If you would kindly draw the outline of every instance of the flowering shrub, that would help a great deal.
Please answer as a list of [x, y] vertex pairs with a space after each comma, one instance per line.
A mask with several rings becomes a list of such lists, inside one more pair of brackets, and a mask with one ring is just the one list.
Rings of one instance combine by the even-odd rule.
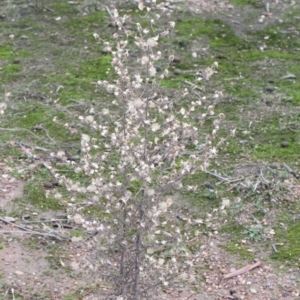
[[[136, 32], [128, 31], [123, 24], [129, 20], [126, 16], [120, 17], [116, 9], [111, 12], [113, 19], [119, 31], [114, 36], [116, 43], [103, 43], [112, 55], [112, 63], [117, 79], [112, 82], [103, 80], [97, 82], [97, 88], [105, 90], [112, 95], [113, 100], [110, 107], [97, 112], [92, 112], [79, 117], [80, 124], [89, 127], [91, 134], [86, 133], [81, 135], [81, 161], [71, 161], [75, 172], [84, 173], [88, 180], [88, 184], [70, 179], [57, 174], [56, 175], [72, 194], [74, 201], [80, 195], [101, 206], [103, 211], [102, 218], [91, 223], [82, 223], [88, 228], [93, 227], [101, 232], [101, 246], [103, 250], [101, 257], [102, 266], [99, 274], [114, 284], [115, 290], [120, 299], [140, 299], [160, 284], [166, 285], [186, 267], [193, 265], [192, 257], [185, 245], [186, 236], [179, 225], [175, 225], [171, 207], [174, 199], [170, 195], [183, 188], [182, 181], [186, 176], [207, 168], [210, 160], [216, 156], [218, 148], [224, 141], [215, 142], [222, 116], [215, 118], [213, 106], [203, 107], [204, 96], [198, 96], [191, 102], [188, 89], [181, 91], [175, 99], [164, 94], [160, 87], [160, 81], [169, 75], [168, 66], [158, 74], [156, 65], [163, 57], [159, 47], [160, 38], [167, 36], [176, 24], [170, 21], [170, 28], [161, 30], [155, 28], [155, 21], [160, 17], [155, 6], [146, 8], [140, 1], [138, 8], [145, 13], [144, 18], [148, 20], [149, 28], [143, 28], [140, 23], [136, 24]], [[214, 118], [211, 134], [204, 134], [201, 129], [207, 117]], [[130, 68], [132, 47], [139, 54], [134, 71]], [[94, 37], [100, 44], [102, 41], [100, 35], [95, 32]], [[216, 65], [207, 69], [210, 78]], [[171, 54], [169, 64], [175, 58]], [[189, 186], [191, 190], [197, 187]], [[189, 103], [183, 100], [188, 99]]]

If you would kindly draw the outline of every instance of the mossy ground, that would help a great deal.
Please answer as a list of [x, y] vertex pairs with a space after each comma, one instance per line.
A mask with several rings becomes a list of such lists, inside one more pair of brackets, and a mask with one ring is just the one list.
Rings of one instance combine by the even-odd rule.
[[[170, 77], [161, 82], [164, 92], [172, 95], [177, 88], [185, 87], [183, 80], [194, 82], [197, 72], [217, 61], [219, 65], [218, 71], [209, 82], [199, 83], [199, 88], [205, 88], [205, 93], [212, 94], [216, 90], [223, 90], [224, 98], [216, 103], [216, 112], [225, 112], [226, 120], [220, 134], [226, 136], [230, 129], [236, 128], [236, 138], [228, 140], [220, 151], [220, 156], [214, 167], [219, 172], [232, 172], [233, 166], [245, 160], [258, 161], [269, 163], [285, 163], [297, 171], [298, 165], [300, 116], [298, 109], [300, 103], [299, 64], [299, 39], [296, 31], [289, 31], [294, 25], [294, 18], [299, 14], [299, 10], [286, 11], [282, 23], [277, 23], [258, 31], [245, 30], [243, 38], [237, 34], [234, 27], [223, 18], [199, 16], [189, 12], [176, 13], [176, 26], [171, 38], [163, 38], [161, 48], [165, 59], [162, 63], [162, 67], [167, 64], [168, 56], [174, 53], [182, 59], [171, 67]], [[11, 91], [8, 108], [1, 120], [0, 137], [1, 159], [10, 161], [11, 165], [29, 165], [35, 161], [21, 150], [20, 142], [53, 150], [61, 149], [76, 154], [79, 149], [80, 132], [70, 136], [66, 128], [52, 121], [55, 116], [61, 124], [77, 122], [75, 118], [70, 117], [69, 111], [76, 117], [92, 106], [99, 108], [111, 105], [109, 96], [95, 90], [95, 81], [104, 79], [109, 80], [114, 78], [110, 55], [101, 53], [101, 47], [92, 36], [94, 32], [101, 33], [101, 39], [110, 39], [116, 28], [111, 26], [108, 14], [95, 5], [82, 15], [82, 7], [53, 0], [44, 7], [42, 1], [35, 7], [26, 4], [5, 10], [6, 18], [0, 20], [2, 28], [0, 50], [1, 97]], [[260, 210], [276, 211], [276, 217], [272, 222], [276, 243], [283, 243], [276, 254], [269, 252], [267, 258], [288, 262], [299, 260], [300, 247], [297, 237], [300, 231], [297, 219], [292, 221], [295, 211], [299, 210], [299, 201], [274, 203], [256, 193], [240, 194], [236, 191], [228, 191], [224, 185], [218, 185], [214, 192], [204, 186], [204, 182], [208, 181], [215, 186], [219, 180], [207, 174], [198, 173], [186, 179], [185, 185], [199, 184], [198, 192], [186, 192], [182, 194], [181, 208], [188, 209], [195, 218], [200, 217], [220, 206], [222, 198], [243, 197], [242, 201], [228, 213], [228, 219], [242, 209], [243, 205], [252, 204], [252, 213], [260, 223], [265, 217]], [[47, 210], [64, 210], [64, 202], [45, 197], [44, 183], [52, 180], [48, 171], [41, 166], [15, 174], [26, 181], [24, 198], [15, 200], [19, 208], [27, 207], [28, 203], [36, 209]], [[254, 256], [241, 243], [252, 224], [241, 226], [232, 221], [218, 228], [225, 237], [223, 247], [231, 253], [237, 254], [243, 259], [250, 259]], [[262, 235], [261, 239], [249, 241], [258, 253], [271, 247], [271, 242]], [[88, 207], [83, 212], [90, 216], [102, 216], [101, 207]], [[234, 0], [235, 5], [249, 4], [255, 9], [256, 0]], [[81, 176], [61, 166], [61, 172], [67, 176]], [[139, 18], [137, 12], [124, 6], [123, 10], [132, 14], [133, 19]], [[198, 228], [205, 234], [214, 230], [204, 225]], [[84, 235], [80, 230], [74, 230], [70, 233], [75, 237]], [[283, 79], [286, 74], [294, 75], [295, 79]], [[178, 75], [171, 73], [177, 68], [183, 72]], [[193, 50], [199, 53], [197, 58], [192, 57]], [[282, 147], [281, 142], [287, 142], [289, 147]], [[63, 186], [58, 190], [64, 195]]]

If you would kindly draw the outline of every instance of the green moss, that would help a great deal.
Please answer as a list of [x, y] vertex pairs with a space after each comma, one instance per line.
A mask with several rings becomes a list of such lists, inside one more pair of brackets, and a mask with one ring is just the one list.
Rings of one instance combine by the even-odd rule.
[[13, 51], [12, 47], [11, 47], [7, 45], [0, 45], [0, 60], [9, 59], [11, 59], [13, 55]]
[[163, 79], [160, 84], [162, 86], [160, 87], [175, 88], [179, 88], [182, 84], [180, 80], [178, 79], [172, 79], [166, 78], [168, 79]]
[[252, 49], [252, 50], [241, 52], [239, 53], [239, 57], [243, 60], [247, 60], [248, 63], [252, 61], [255, 61], [267, 59], [276, 59], [281, 60], [279, 59], [290, 60], [295, 60], [295, 53], [279, 50], [269, 50], [261, 51], [257, 49]]
[[299, 238], [300, 230], [300, 224], [290, 224], [287, 230], [277, 230], [276, 235], [276, 240], [280, 245], [283, 244], [282, 246], [277, 246], [277, 248], [278, 252], [271, 255], [271, 258], [282, 261], [288, 261], [290, 262], [295, 261], [299, 262], [300, 252], [300, 242]]
[[243, 246], [235, 244], [231, 242], [229, 242], [224, 245], [223, 245], [220, 247], [231, 253], [237, 255], [241, 258], [249, 260], [253, 260], [255, 257], [253, 254], [248, 251]]
[[76, 237], [83, 237], [87, 235], [82, 231], [78, 230], [70, 230], [71, 236]]
[[25, 186], [24, 191], [25, 196], [22, 202], [24, 202], [23, 203], [27, 201], [36, 207], [42, 210], [50, 210], [48, 209], [55, 210], [61, 210], [63, 207], [57, 199], [50, 197], [46, 197], [45, 191], [42, 186], [42, 183], [37, 182], [35, 183], [30, 183]]
[[[80, 35], [80, 36], [91, 37], [90, 41], [95, 41], [93, 37], [93, 33], [96, 32], [101, 31], [102, 34], [103, 32], [102, 28], [105, 26], [105, 21], [108, 20], [108, 16], [106, 12], [102, 11], [98, 11], [87, 15], [79, 17], [75, 15], [73, 19], [71, 16], [71, 18], [63, 23], [65, 28], [67, 29], [69, 34]], [[101, 35], [101, 38], [103, 38], [103, 35]]]
[[176, 34], [182, 37], [185, 37], [188, 33], [190, 37], [200, 37], [206, 34], [212, 34], [215, 32], [215, 28], [212, 22], [203, 20], [202, 18], [192, 18], [188, 19], [182, 19], [177, 21], [176, 30]]
[[231, 3], [238, 5], [254, 5], [258, 3], [258, 1], [256, 0], [230, 0]]

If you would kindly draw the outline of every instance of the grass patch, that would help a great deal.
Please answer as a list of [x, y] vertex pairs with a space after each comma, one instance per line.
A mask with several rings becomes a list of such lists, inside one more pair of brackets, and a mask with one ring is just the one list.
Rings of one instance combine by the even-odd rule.
[[44, 211], [50, 210], [54, 210], [55, 211], [63, 209], [63, 205], [56, 199], [51, 197], [46, 197], [46, 194], [44, 189], [43, 188], [41, 183], [36, 182], [34, 183], [30, 183], [25, 186], [24, 191], [25, 196], [22, 202], [24, 203], [28, 202], [32, 204], [35, 207]]
[[278, 246], [278, 252], [271, 255], [271, 258], [281, 261], [287, 261], [291, 263], [294, 262], [299, 262], [300, 252], [300, 242], [299, 238], [300, 230], [300, 224], [295, 223], [297, 224], [290, 224], [288, 228], [285, 230], [277, 231], [276, 235], [276, 239], [280, 244], [283, 243], [283, 245], [282, 246]]

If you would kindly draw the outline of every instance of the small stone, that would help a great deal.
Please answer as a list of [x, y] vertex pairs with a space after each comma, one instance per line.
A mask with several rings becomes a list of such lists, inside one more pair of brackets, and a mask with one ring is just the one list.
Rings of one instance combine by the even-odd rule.
[[70, 268], [75, 271], [79, 269], [79, 263], [78, 263], [74, 261], [73, 260], [70, 264]]
[[253, 294], [256, 294], [257, 293], [256, 289], [252, 288], [250, 288], [250, 292]]
[[17, 270], [16, 269], [15, 274], [18, 276], [23, 276], [24, 274], [24, 272]]
[[212, 190], [214, 190], [214, 187], [210, 182], [206, 181], [205, 183], [204, 181], [204, 186], [209, 189]]
[[50, 182], [46, 182], [48, 183], [44, 183], [43, 186], [45, 189], [52, 189], [54, 187], [52, 183]]
[[291, 79], [293, 80], [298, 78], [293, 74], [288, 73], [287, 75], [281, 77], [281, 79], [288, 79], [286, 80]]
[[15, 218], [7, 216], [5, 216], [4, 219], [5, 223], [6, 222], [14, 223], [15, 222]]
[[265, 89], [267, 92], [272, 93], [275, 89], [273, 86], [269, 85], [267, 85]]
[[160, 72], [161, 71], [161, 67], [156, 65], [154, 65], [154, 67], [156, 71], [156, 72]]
[[182, 58], [178, 57], [175, 56], [172, 61], [174, 63], [178, 63], [182, 60], [180, 59]]
[[107, 54], [111, 53], [111, 51], [110, 47], [104, 47], [101, 51], [102, 54]]
[[21, 63], [21, 59], [16, 58], [16, 59], [13, 60], [13, 64], [20, 64]]
[[284, 148], [289, 146], [289, 143], [287, 141], [283, 141], [282, 143], [281, 141], [281, 147], [283, 147]]
[[178, 69], [175, 69], [174, 72], [175, 75], [179, 75], [182, 74], [182, 71]]

